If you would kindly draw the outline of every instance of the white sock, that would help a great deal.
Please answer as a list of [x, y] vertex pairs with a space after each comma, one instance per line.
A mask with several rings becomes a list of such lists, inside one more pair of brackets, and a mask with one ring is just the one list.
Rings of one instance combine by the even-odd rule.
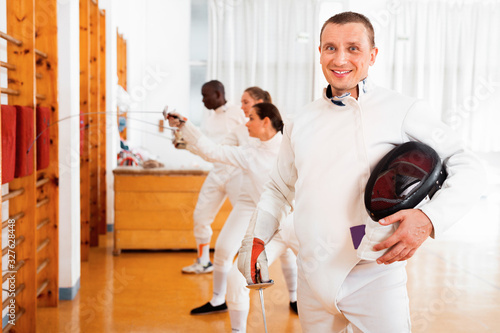
[[230, 310], [229, 312], [232, 331], [233, 332], [246, 332], [246, 326], [249, 310], [241, 311]]
[[209, 252], [210, 248], [210, 243], [208, 242], [203, 244], [198, 244], [198, 261], [204, 266], [206, 266], [210, 260]]
[[297, 273], [296, 269], [290, 269], [282, 266], [282, 271], [285, 279], [289, 294], [290, 302], [293, 302], [297, 301]]
[[280, 260], [281, 264], [282, 272], [287, 285], [287, 288], [289, 292], [289, 298], [291, 303], [297, 301], [297, 270], [296, 257], [290, 249], [286, 249], [288, 250], [280, 256]]
[[228, 272], [224, 270], [222, 271], [218, 269], [214, 269], [213, 274], [213, 296], [210, 302], [213, 306], [217, 306], [222, 304], [225, 302], [225, 298], [227, 286], [227, 278]]

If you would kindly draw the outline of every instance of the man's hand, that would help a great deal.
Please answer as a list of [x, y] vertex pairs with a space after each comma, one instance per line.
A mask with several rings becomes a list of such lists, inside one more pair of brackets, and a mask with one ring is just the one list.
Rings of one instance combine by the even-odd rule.
[[400, 211], [379, 221], [380, 225], [389, 225], [399, 221], [400, 224], [396, 231], [389, 238], [373, 247], [374, 251], [378, 251], [392, 247], [385, 255], [377, 259], [377, 264], [390, 264], [399, 261], [403, 261], [412, 257], [416, 251], [429, 236], [433, 230], [433, 226], [429, 218], [419, 209], [410, 209]]
[[181, 128], [187, 120], [188, 119], [175, 112], [169, 112], [166, 117], [168, 119], [169, 125], [170, 127], [174, 127]]

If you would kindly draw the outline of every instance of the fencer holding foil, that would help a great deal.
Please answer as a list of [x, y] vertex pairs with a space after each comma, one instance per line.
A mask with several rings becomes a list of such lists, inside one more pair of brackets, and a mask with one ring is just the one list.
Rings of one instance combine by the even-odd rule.
[[[246, 145], [240, 147], [221, 145], [216, 145], [201, 134], [199, 130], [189, 122], [182, 124], [175, 118], [169, 119], [170, 126], [180, 126], [189, 145], [195, 146], [201, 156], [210, 161], [217, 161], [239, 167], [243, 170], [242, 192], [240, 198], [244, 196], [249, 198], [243, 201], [239, 199], [223, 229], [229, 224], [239, 228], [231, 234], [230, 239], [235, 242], [233, 252], [224, 256], [228, 265], [228, 272], [246, 231], [253, 212], [264, 188], [264, 184], [269, 180], [269, 175], [277, 156], [282, 136], [281, 131], [283, 124], [279, 112], [275, 106], [269, 103], [259, 103], [252, 107], [247, 125], [250, 136], [258, 138], [258, 142], [250, 142]], [[217, 248], [214, 256], [219, 257]], [[228, 223], [233, 218], [235, 223]], [[292, 291], [295, 295], [295, 287]]]

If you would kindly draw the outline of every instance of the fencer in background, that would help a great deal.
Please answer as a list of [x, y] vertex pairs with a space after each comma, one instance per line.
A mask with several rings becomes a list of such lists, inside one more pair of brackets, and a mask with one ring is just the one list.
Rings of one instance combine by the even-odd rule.
[[[286, 284], [289, 292], [290, 308], [297, 314], [297, 300], [296, 296], [297, 278], [296, 272], [297, 270], [295, 254], [291, 251], [286, 251], [280, 255], [281, 267]], [[246, 89], [243, 93], [241, 99], [241, 108], [248, 119], [250, 110], [255, 104], [264, 102], [267, 103], [272, 103], [271, 94], [259, 87], [253, 86]], [[258, 143], [259, 139], [255, 137], [250, 137], [246, 123], [234, 128], [224, 139], [222, 145], [243, 146], [247, 144], [251, 141]], [[214, 294], [225, 295], [222, 291], [226, 290], [226, 271], [220, 272], [215, 268], [213, 279], [213, 290]], [[232, 244], [232, 242], [224, 239], [224, 234], [220, 234], [215, 245], [215, 252], [219, 251], [228, 252], [226, 244]], [[203, 219], [204, 226], [198, 225], [199, 229], [203, 228], [208, 229], [203, 233], [207, 234], [211, 232], [211, 228], [208, 219]], [[241, 174], [241, 168], [235, 168], [231, 172], [230, 178], [235, 182], [236, 177]], [[199, 151], [194, 145], [189, 145], [191, 151], [196, 154], [204, 158], [203, 152]], [[212, 304], [216, 304], [224, 299], [221, 297], [212, 300]], [[233, 219], [228, 219], [227, 223], [232, 223]], [[209, 313], [210, 308], [208, 308], [204, 313]], [[216, 267], [223, 267], [221, 264]]]
[[[411, 328], [408, 296], [406, 286], [406, 263], [429, 236], [438, 238], [465, 214], [480, 197], [485, 181], [479, 160], [465, 148], [459, 136], [443, 123], [426, 103], [375, 85], [368, 76], [369, 67], [374, 64], [378, 51], [375, 45], [373, 26], [365, 16], [350, 11], [335, 15], [326, 21], [320, 33], [320, 60], [324, 76], [329, 84], [325, 89], [322, 97], [305, 106], [285, 127], [282, 144], [276, 164], [253, 217], [255, 225], [252, 242], [243, 242], [238, 259], [240, 268], [248, 283], [257, 283], [252, 273], [259, 262], [262, 281], [269, 281], [265, 247], [273, 237], [290, 206], [294, 205], [294, 226], [299, 243], [298, 266], [298, 303], [301, 325], [304, 332], [410, 332]], [[442, 187], [431, 200], [416, 209], [402, 210], [379, 221], [381, 227], [401, 222], [393, 235], [373, 247], [373, 251], [384, 251], [376, 261], [360, 260], [351, 237], [351, 228], [361, 226], [370, 220], [363, 203], [363, 192], [371, 171], [384, 155], [396, 146], [409, 141], [419, 141], [431, 146], [445, 163], [448, 176]]]
[[[195, 209], [193, 214], [194, 226], [194, 234], [197, 246], [197, 258], [193, 264], [183, 268], [181, 272], [194, 274], [209, 273], [213, 271], [213, 266], [210, 260], [209, 252], [212, 230], [210, 226], [225, 200], [227, 196], [233, 205], [236, 201], [239, 191], [240, 181], [239, 177], [232, 177], [234, 168], [218, 163], [214, 163], [213, 168], [208, 174], [200, 191]], [[225, 96], [225, 90], [223, 84], [215, 79], [204, 84], [202, 88], [203, 103], [209, 111], [208, 116], [204, 119], [202, 129], [204, 134], [215, 142], [221, 143], [230, 132], [239, 125], [244, 124], [246, 120], [243, 114], [238, 106], [227, 103]], [[186, 149], [190, 150], [193, 148], [188, 145]]]
[[[203, 314], [227, 311], [227, 306], [225, 300], [227, 280], [227, 276], [249, 223], [252, 214], [255, 209], [264, 185], [269, 179], [269, 173], [275, 161], [281, 141], [283, 123], [279, 112], [275, 106], [269, 103], [258, 103], [253, 106], [249, 113], [249, 120], [246, 125], [250, 136], [260, 140], [251, 142], [243, 146], [218, 145], [202, 134], [198, 128], [188, 121], [182, 123], [178, 120], [181, 116], [173, 114], [169, 119], [169, 125], [173, 127], [179, 127], [186, 141], [190, 145], [194, 146], [201, 156], [210, 161], [225, 163], [242, 169], [241, 193], [219, 235], [219, 239], [224, 239], [224, 249], [216, 248], [214, 256], [214, 270], [220, 273], [220, 284], [214, 282], [214, 290], [212, 300], [202, 306], [192, 310], [190, 314]], [[288, 265], [293, 265], [293, 259]], [[295, 287], [292, 291], [295, 295]]]

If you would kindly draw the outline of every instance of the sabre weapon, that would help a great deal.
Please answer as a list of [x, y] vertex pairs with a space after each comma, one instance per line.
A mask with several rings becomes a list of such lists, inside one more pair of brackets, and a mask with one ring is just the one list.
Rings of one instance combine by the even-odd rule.
[[262, 282], [261, 280], [260, 271], [260, 267], [258, 263], [256, 265], [256, 279], [257, 283], [255, 284], [247, 285], [247, 288], [254, 290], [258, 290], [261, 304], [265, 333], [267, 333], [267, 328], [265, 312], [264, 301], [263, 289], [265, 289], [274, 285], [274, 281], [270, 280], [266, 282]]

